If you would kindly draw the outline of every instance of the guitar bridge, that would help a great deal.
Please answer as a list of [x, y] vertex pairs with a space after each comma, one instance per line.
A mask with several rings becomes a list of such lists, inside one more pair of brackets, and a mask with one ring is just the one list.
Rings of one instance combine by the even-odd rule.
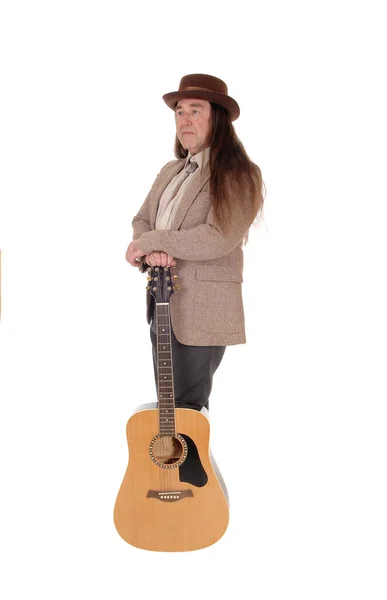
[[180, 491], [163, 491], [149, 490], [147, 494], [147, 498], [154, 498], [166, 502], [175, 502], [183, 499], [187, 497], [193, 497], [193, 493], [191, 489]]

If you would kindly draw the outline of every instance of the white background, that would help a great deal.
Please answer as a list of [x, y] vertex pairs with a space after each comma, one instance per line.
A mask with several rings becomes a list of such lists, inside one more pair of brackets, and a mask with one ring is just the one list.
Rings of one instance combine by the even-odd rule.
[[[2, 2], [0, 27], [1, 83], [1, 246], [3, 253], [1, 348], [1, 491], [2, 598], [113, 599], [252, 597], [266, 599], [386, 599], [386, 343], [385, 242], [386, 162], [385, 25], [381, 17], [382, 2], [189, 2], [132, 3], [121, 1], [14, 1]], [[229, 348], [215, 378], [211, 402], [211, 447], [230, 491], [230, 524], [223, 538], [211, 547], [197, 552], [166, 554], [136, 550], [121, 540], [112, 523], [113, 506], [127, 463], [126, 422], [137, 405], [155, 400], [149, 333], [145, 318], [145, 277], [123, 259], [131, 236], [131, 222], [162, 165], [173, 158], [174, 116], [160, 97], [177, 88], [184, 73], [207, 72], [224, 79], [242, 110], [235, 127], [250, 157], [261, 167], [267, 190], [264, 220], [245, 249], [244, 292], [248, 344]]]

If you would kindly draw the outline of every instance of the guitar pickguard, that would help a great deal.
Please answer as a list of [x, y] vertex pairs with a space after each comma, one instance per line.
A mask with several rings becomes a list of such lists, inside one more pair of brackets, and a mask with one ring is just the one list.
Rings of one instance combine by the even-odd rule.
[[206, 471], [204, 469], [199, 456], [195, 442], [188, 436], [182, 433], [181, 435], [187, 443], [188, 451], [186, 459], [179, 467], [179, 477], [180, 481], [189, 483], [198, 487], [202, 487], [206, 485], [208, 478]]

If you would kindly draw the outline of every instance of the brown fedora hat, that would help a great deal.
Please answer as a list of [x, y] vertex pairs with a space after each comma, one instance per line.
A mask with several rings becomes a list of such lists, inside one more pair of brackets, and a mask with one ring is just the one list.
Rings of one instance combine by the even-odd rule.
[[178, 91], [168, 93], [163, 95], [163, 99], [168, 106], [174, 111], [176, 104], [180, 99], [189, 98], [194, 98], [203, 99], [220, 105], [227, 109], [230, 115], [231, 121], [235, 120], [239, 117], [240, 111], [239, 107], [236, 101], [228, 95], [228, 89], [226, 83], [220, 79], [211, 75], [201, 74], [191, 74], [185, 76], [181, 79]]

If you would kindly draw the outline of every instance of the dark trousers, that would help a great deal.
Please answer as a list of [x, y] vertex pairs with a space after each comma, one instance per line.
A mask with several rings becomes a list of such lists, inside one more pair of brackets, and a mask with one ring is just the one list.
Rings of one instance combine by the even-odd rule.
[[[209, 409], [209, 398], [212, 387], [213, 376], [223, 357], [225, 350], [225, 346], [190, 346], [181, 344], [176, 338], [171, 327], [172, 350], [175, 402], [176, 408], [189, 408], [200, 410], [203, 406]], [[153, 359], [156, 387], [157, 389], [157, 351], [155, 325], [155, 320], [152, 319], [150, 333], [153, 349]]]

